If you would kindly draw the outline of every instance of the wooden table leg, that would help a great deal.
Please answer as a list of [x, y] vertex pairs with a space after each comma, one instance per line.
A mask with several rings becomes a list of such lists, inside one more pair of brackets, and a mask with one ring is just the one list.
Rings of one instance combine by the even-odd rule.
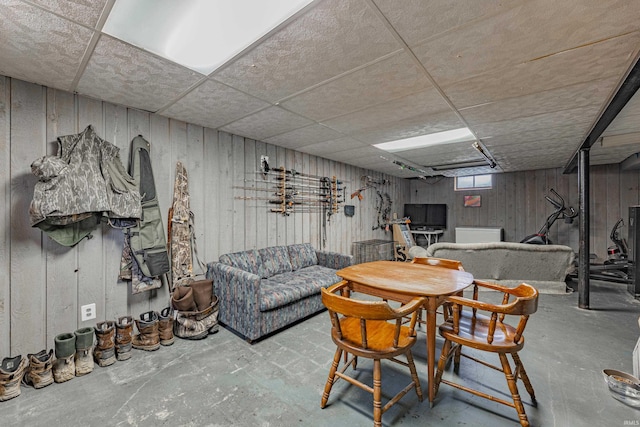
[[434, 393], [435, 347], [436, 349], [436, 302], [437, 298], [433, 297], [429, 297], [427, 301], [427, 318], [426, 316], [427, 323], [426, 327], [427, 335], [426, 343], [427, 347], [427, 359], [428, 395], [430, 407], [433, 407]]

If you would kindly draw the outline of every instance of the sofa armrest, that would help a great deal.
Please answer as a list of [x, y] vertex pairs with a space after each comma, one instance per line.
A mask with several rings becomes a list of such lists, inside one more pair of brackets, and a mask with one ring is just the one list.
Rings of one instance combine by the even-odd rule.
[[206, 277], [213, 280], [214, 292], [218, 296], [220, 303], [220, 312], [224, 311], [230, 317], [224, 316], [223, 322], [231, 322], [231, 317], [235, 315], [242, 315], [246, 316], [250, 313], [259, 312], [259, 294], [261, 279], [259, 276], [235, 267], [230, 266], [219, 262], [212, 262], [208, 264]]
[[323, 251], [316, 251], [318, 261], [318, 265], [337, 270], [347, 267], [353, 264], [353, 255], [347, 255], [335, 252]]

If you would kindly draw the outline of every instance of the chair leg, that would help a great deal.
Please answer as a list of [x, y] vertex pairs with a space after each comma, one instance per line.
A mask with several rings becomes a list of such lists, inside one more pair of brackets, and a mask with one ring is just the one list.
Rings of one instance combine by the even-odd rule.
[[514, 360], [516, 368], [516, 376], [519, 376], [522, 380], [524, 384], [526, 389], [535, 405], [536, 402], [535, 393], [529, 378], [519, 357], [518, 353], [511, 353]]
[[411, 351], [408, 351], [406, 355], [407, 360], [413, 381], [415, 385], [415, 390], [420, 402], [424, 401], [423, 400], [423, 396], [421, 387], [414, 361]]
[[454, 372], [457, 374], [459, 372], [459, 368], [461, 355], [462, 345], [458, 344], [455, 345], [454, 364]]
[[437, 394], [444, 370], [450, 355], [451, 345], [451, 341], [445, 340], [438, 363], [436, 375], [434, 381], [434, 396]]
[[328, 379], [326, 383], [321, 401], [321, 408], [325, 407], [328, 400], [333, 385], [335, 381], [335, 375], [340, 362], [340, 359], [343, 351], [339, 348], [337, 348], [328, 377]]
[[382, 409], [381, 400], [382, 396], [381, 387], [381, 363], [380, 359], [374, 359], [373, 384], [373, 407], [374, 427], [382, 427], [382, 421], [381, 423], [382, 413]]
[[509, 388], [512, 395], [513, 401], [520, 420], [520, 424], [524, 427], [529, 427], [529, 423], [525, 411], [524, 406], [521, 400], [518, 390], [517, 385], [508, 360], [506, 354], [500, 352], [499, 355], [502, 366], [507, 382]]

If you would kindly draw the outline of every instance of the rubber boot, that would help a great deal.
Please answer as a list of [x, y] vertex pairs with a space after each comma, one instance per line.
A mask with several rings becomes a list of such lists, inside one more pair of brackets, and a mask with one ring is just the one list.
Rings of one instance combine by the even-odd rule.
[[95, 326], [96, 344], [93, 353], [95, 362], [101, 367], [110, 366], [116, 362], [115, 349], [115, 325], [113, 321], [103, 321], [105, 322], [100, 322]]
[[117, 360], [120, 361], [131, 359], [132, 340], [133, 332], [133, 320], [131, 316], [123, 316], [118, 318], [115, 325], [116, 329], [115, 347]]
[[72, 333], [64, 333], [55, 337], [55, 354], [56, 358], [53, 367], [53, 375], [55, 383], [61, 383], [73, 379], [75, 376], [75, 344], [76, 336]]
[[24, 383], [37, 389], [45, 387], [53, 383], [52, 367], [53, 361], [53, 348], [47, 353], [46, 349], [44, 349], [35, 354], [28, 354], [27, 358], [28, 362], [28, 366], [23, 381]]
[[175, 340], [173, 332], [173, 325], [174, 323], [173, 314], [170, 307], [166, 307], [160, 312], [159, 317], [158, 325], [159, 335], [160, 344], [164, 346], [169, 346], [173, 344]]
[[193, 298], [195, 302], [198, 311], [202, 311], [206, 309], [211, 306], [212, 299], [213, 293], [213, 280], [201, 280], [192, 282], [189, 286], [193, 289]]
[[193, 289], [188, 286], [179, 286], [174, 289], [172, 296], [172, 304], [174, 309], [180, 311], [185, 311], [190, 312], [198, 310], [193, 295]]
[[93, 333], [94, 331], [92, 327], [85, 327], [75, 331], [76, 341], [75, 364], [75, 376], [81, 376], [92, 372], [94, 368], [94, 363], [92, 354], [93, 344]]
[[0, 401], [5, 401], [16, 397], [21, 394], [20, 386], [27, 367], [27, 359], [22, 357], [21, 354], [12, 358], [8, 357], [3, 359], [0, 365]]
[[140, 320], [136, 320], [137, 329], [139, 333], [133, 337], [132, 344], [133, 348], [149, 351], [154, 351], [159, 349], [160, 345], [159, 330], [158, 313], [154, 311], [150, 311], [140, 315]]

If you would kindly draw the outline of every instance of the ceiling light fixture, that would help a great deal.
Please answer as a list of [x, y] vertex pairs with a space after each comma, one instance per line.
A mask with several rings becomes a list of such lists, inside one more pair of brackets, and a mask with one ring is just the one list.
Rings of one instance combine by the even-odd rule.
[[282, 0], [274, 1], [252, 0], [192, 0], [186, 1], [164, 0], [138, 0], [134, 1], [116, 0], [103, 29], [105, 33], [142, 48], [203, 74], [209, 74], [278, 26], [309, 4], [313, 0]]
[[467, 127], [409, 138], [372, 145], [375, 147], [390, 152], [397, 152], [437, 145], [468, 141], [475, 139], [475, 137]]
[[495, 168], [497, 164], [496, 163], [485, 151], [485, 147], [484, 149], [477, 140], [472, 145], [474, 149], [476, 149], [485, 159], [491, 168]]

